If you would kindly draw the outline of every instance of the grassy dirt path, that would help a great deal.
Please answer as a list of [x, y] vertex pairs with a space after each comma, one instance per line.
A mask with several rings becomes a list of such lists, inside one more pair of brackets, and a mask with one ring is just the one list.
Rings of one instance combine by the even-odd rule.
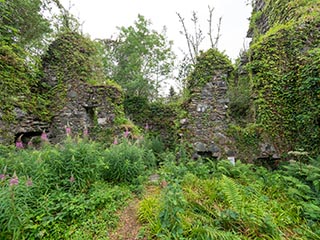
[[[125, 207], [119, 214], [119, 224], [117, 228], [117, 229], [110, 234], [110, 240], [145, 240], [148, 238], [139, 236], [139, 232], [142, 226], [138, 219], [138, 212], [139, 204], [142, 198], [138, 198], [137, 196], [135, 197], [129, 201], [128, 206]], [[155, 194], [159, 194], [161, 187], [158, 185], [146, 185], [145, 188], [143, 196], [147, 196]]]
[[110, 235], [110, 240], [137, 240], [142, 238], [138, 238], [138, 234], [141, 227], [141, 225], [138, 220], [137, 213], [138, 208], [139, 204], [139, 199], [136, 197], [130, 201], [127, 207], [123, 208], [125, 209], [120, 213], [119, 220], [119, 225], [117, 229]]

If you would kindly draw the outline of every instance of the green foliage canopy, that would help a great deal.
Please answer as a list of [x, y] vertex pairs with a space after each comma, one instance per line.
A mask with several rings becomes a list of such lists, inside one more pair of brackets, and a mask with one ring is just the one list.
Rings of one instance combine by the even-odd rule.
[[17, 43], [22, 46], [26, 46], [34, 43], [41, 40], [44, 34], [50, 32], [50, 24], [48, 20], [43, 16], [42, 11], [46, 6], [41, 0], [34, 0], [30, 1], [20, 0], [5, 0], [0, 3], [0, 32], [1, 38], [9, 42]]
[[133, 26], [119, 28], [120, 32], [118, 38], [114, 41], [104, 41], [104, 47], [105, 67], [108, 77], [114, 80], [122, 86], [126, 91], [128, 95], [146, 96], [151, 99], [158, 97], [158, 90], [160, 83], [169, 77], [173, 66], [174, 53], [171, 50], [171, 42], [168, 42], [165, 36], [165, 32], [161, 33], [150, 29], [151, 23], [144, 18], [143, 16], [139, 15]]

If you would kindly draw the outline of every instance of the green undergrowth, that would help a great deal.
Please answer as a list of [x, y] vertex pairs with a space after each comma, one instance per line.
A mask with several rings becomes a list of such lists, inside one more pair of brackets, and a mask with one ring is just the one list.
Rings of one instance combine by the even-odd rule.
[[176, 140], [176, 134], [177, 128], [176, 123], [180, 109], [178, 104], [169, 103], [165, 103], [161, 101], [156, 101], [150, 102], [146, 97], [142, 96], [126, 96], [123, 104], [125, 113], [137, 126], [144, 128], [148, 127], [145, 131], [149, 136], [152, 135], [152, 137], [160, 139], [164, 143], [165, 147], [170, 147], [174, 145]]
[[[43, 142], [41, 149], [18, 149], [11, 147], [0, 146], [0, 239], [109, 239], [109, 233], [118, 226], [119, 212], [135, 194], [141, 197], [137, 216], [143, 225], [139, 234], [139, 238], [156, 239], [311, 239], [320, 239], [320, 170], [319, 159], [312, 159], [307, 156], [292, 152], [294, 160], [284, 163], [273, 171], [251, 164], [242, 164], [239, 160], [234, 167], [227, 161], [215, 161], [207, 159], [192, 160], [187, 150], [187, 146], [179, 146], [172, 152], [159, 151], [157, 140], [151, 138], [134, 142], [124, 138], [107, 148], [102, 144], [85, 139], [73, 139], [69, 137], [60, 145], [53, 145]], [[156, 171], [156, 165], [159, 179], [146, 185], [146, 180], [150, 174]], [[145, 186], [149, 191], [143, 196]]]
[[227, 161], [215, 162], [194, 162], [166, 162], [160, 170], [160, 175], [165, 183], [161, 192], [147, 196], [141, 201], [138, 213], [140, 221], [144, 224], [144, 234], [149, 239], [265, 239], [320, 239], [319, 225], [320, 207], [319, 197], [320, 193], [320, 185], [319, 176], [320, 172], [319, 163], [315, 161], [305, 163], [293, 161], [272, 172], [262, 167], [238, 162], [233, 166]]
[[151, 151], [142, 145], [123, 139], [106, 149], [103, 144], [83, 139], [73, 139], [69, 137], [60, 145], [52, 145], [43, 141], [41, 149], [18, 149], [0, 146], [0, 239], [101, 239], [109, 239], [108, 235], [118, 224], [118, 211], [124, 207], [129, 199], [135, 194], [141, 193], [143, 184], [149, 172], [154, 166], [155, 157]]

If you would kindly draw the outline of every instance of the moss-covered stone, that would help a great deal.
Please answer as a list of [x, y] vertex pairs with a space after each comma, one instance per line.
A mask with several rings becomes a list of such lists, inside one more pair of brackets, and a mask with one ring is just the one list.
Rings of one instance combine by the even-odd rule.
[[227, 80], [230, 76], [233, 71], [233, 66], [229, 58], [224, 54], [220, 52], [216, 49], [210, 49], [205, 52], [201, 52], [197, 58], [197, 62], [193, 70], [187, 79], [187, 87], [191, 93], [193, 89], [200, 88], [207, 83], [212, 80], [213, 76], [217, 75], [219, 73], [224, 73], [223, 80]]
[[0, 47], [0, 61], [4, 63], [0, 67], [4, 68], [1, 95], [1, 99], [6, 99], [5, 104], [0, 109], [0, 143], [11, 144], [19, 138], [25, 143], [40, 137], [41, 133], [45, 130], [51, 142], [57, 142], [66, 137], [66, 127], [71, 128], [73, 135], [81, 135], [88, 130], [92, 138], [101, 139], [98, 133], [108, 129], [108, 134], [112, 136], [114, 131], [117, 127], [115, 120], [118, 116], [123, 116], [123, 96], [121, 87], [109, 80], [105, 79], [98, 61], [94, 44], [91, 40], [76, 33], [67, 32], [60, 35], [49, 47], [43, 58], [43, 72], [41, 82], [39, 77], [34, 77], [35, 73], [28, 69], [22, 59], [17, 55], [17, 51], [12, 50], [13, 46]]
[[320, 137], [320, 70], [319, 66], [320, 38], [320, 17], [319, 12], [320, 0], [304, 0], [290, 1], [266, 0], [260, 9], [261, 13], [252, 13], [262, 16], [268, 24], [268, 29], [263, 29], [261, 22], [258, 17], [252, 18], [251, 26], [256, 28], [253, 34], [253, 42], [249, 50], [249, 61], [246, 66], [249, 71], [247, 78], [251, 80], [254, 117], [255, 123], [262, 127], [267, 135], [271, 137], [276, 148], [285, 153], [291, 150], [304, 149], [313, 154], [319, 153]]

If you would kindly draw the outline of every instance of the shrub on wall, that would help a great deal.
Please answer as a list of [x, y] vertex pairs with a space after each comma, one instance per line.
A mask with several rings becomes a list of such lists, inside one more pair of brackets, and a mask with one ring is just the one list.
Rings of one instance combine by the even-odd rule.
[[95, 80], [98, 82], [102, 82], [106, 80], [104, 77], [102, 69], [102, 64], [97, 60], [98, 54], [97, 49], [93, 41], [75, 32], [64, 32], [58, 36], [56, 40], [51, 44], [47, 52], [43, 58], [43, 66], [46, 72], [50, 74], [50, 71], [54, 72], [56, 80], [56, 83], [61, 83], [61, 81], [71, 80], [78, 79], [76, 80], [91, 81]]
[[216, 49], [210, 49], [205, 52], [201, 52], [197, 59], [197, 63], [194, 67], [194, 69], [188, 77], [187, 82], [187, 88], [192, 91], [193, 88], [199, 87], [201, 88], [204, 84], [211, 80], [213, 76], [219, 73], [226, 74], [225, 79], [227, 79], [233, 70], [233, 66], [229, 58], [224, 54], [220, 52]]

